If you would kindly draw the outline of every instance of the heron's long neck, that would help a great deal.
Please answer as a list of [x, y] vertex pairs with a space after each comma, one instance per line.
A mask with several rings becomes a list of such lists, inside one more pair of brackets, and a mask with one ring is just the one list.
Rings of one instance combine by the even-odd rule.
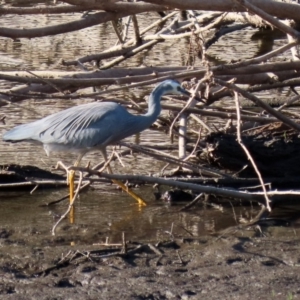
[[143, 116], [146, 117], [148, 120], [149, 118], [150, 125], [157, 119], [160, 114], [161, 110], [161, 106], [160, 101], [163, 94], [163, 91], [158, 87], [150, 94], [149, 98], [148, 107], [148, 112]]
[[160, 114], [161, 110], [160, 100], [163, 94], [163, 93], [159, 87], [158, 87], [149, 95], [148, 109], [147, 113], [143, 115], [133, 116], [134, 120], [134, 126], [129, 130], [130, 134], [134, 134], [135, 133], [140, 132], [150, 127], [156, 120]]

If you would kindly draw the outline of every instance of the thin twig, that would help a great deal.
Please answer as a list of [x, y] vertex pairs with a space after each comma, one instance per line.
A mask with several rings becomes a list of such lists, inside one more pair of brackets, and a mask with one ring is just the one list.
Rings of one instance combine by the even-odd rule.
[[251, 12], [256, 14], [261, 17], [261, 18], [280, 30], [285, 33], [292, 36], [297, 39], [300, 39], [300, 33], [296, 30], [287, 25], [282, 22], [251, 3], [249, 1], [245, 0], [234, 0], [237, 2], [241, 5], [247, 8]]
[[32, 72], [28, 70], [24, 70], [28, 73], [39, 79], [40, 79], [40, 81], [49, 85], [53, 88], [56, 89], [56, 90], [64, 95], [65, 95], [67, 94], [56, 85], [54, 84], [50, 81]]
[[136, 15], [133, 15], [132, 17], [132, 21], [134, 28], [135, 40], [135, 44], [138, 45], [141, 41], [142, 40], [140, 36], [138, 23]]
[[247, 157], [250, 161], [258, 177], [261, 184], [263, 190], [266, 203], [265, 203], [268, 210], [271, 211], [270, 203], [271, 201], [268, 196], [267, 193], [265, 186], [265, 184], [263, 180], [260, 172], [252, 156], [245, 145], [243, 144], [241, 136], [241, 130], [240, 126], [241, 122], [240, 115], [240, 106], [237, 92], [234, 92], [235, 98], [236, 109], [237, 115], [237, 140], [241, 147], [244, 151]]
[[218, 171], [203, 167], [202, 166], [181, 160], [178, 159], [168, 154], [152, 149], [148, 149], [144, 147], [138, 145], [125, 143], [126, 142], [120, 142], [119, 144], [127, 147], [134, 150], [134, 151], [142, 153], [155, 158], [162, 161], [175, 164], [182, 167], [189, 169], [196, 173], [201, 174], [204, 176], [211, 176], [209, 175], [216, 177], [220, 176], [221, 177], [228, 177], [228, 175]]
[[184, 161], [188, 161], [194, 154], [198, 148], [198, 146], [201, 140], [201, 126], [198, 133], [198, 137], [196, 142], [192, 151], [188, 156], [184, 158]]
[[60, 218], [53, 227], [51, 233], [52, 231], [52, 235], [55, 235], [55, 231], [57, 227], [63, 219], [65, 219], [67, 215], [68, 215], [72, 208], [76, 199], [77, 198], [80, 191], [80, 189], [83, 177], [83, 173], [81, 172], [79, 172], [79, 181], [75, 194], [66, 211]]
[[245, 97], [252, 101], [256, 104], [264, 109], [269, 113], [275, 117], [277, 118], [288, 126], [298, 131], [300, 131], [300, 125], [296, 123], [290, 119], [274, 109], [269, 105], [252, 94], [244, 90], [233, 84], [231, 84], [222, 80], [215, 78], [214, 81], [219, 84], [235, 91], [241, 94]]
[[123, 39], [119, 31], [117, 22], [116, 20], [112, 20], [111, 22], [113, 26], [115, 32], [117, 36], [120, 43], [123, 44]]
[[199, 195], [195, 197], [192, 201], [180, 209], [179, 211], [183, 211], [188, 209], [195, 205], [195, 204], [199, 202], [200, 199], [203, 195], [203, 193], [200, 193]]

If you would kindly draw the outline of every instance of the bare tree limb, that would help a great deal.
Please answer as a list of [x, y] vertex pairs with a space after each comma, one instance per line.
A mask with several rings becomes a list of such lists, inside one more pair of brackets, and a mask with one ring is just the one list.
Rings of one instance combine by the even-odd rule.
[[265, 189], [265, 184], [263, 180], [260, 172], [252, 156], [247, 148], [242, 141], [241, 132], [241, 128], [240, 110], [240, 106], [237, 92], [234, 92], [235, 96], [235, 100], [237, 117], [237, 140], [241, 147], [244, 151], [248, 159], [251, 163], [258, 177], [261, 184], [261, 186], [263, 190], [266, 202], [265, 205], [269, 212], [270, 210], [271, 212], [270, 202], [271, 202], [267, 194], [266, 187]]

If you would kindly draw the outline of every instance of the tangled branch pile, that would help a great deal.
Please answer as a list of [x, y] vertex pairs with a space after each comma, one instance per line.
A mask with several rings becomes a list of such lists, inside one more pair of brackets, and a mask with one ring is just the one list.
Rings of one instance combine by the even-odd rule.
[[[58, 25], [35, 28], [0, 28], [0, 36], [14, 39], [33, 38], [66, 33], [105, 23], [114, 28], [118, 42], [115, 46], [102, 52], [66, 61], [60, 61], [61, 66], [73, 68], [73, 71], [35, 71], [21, 70], [0, 72], [0, 80], [16, 83], [15, 87], [0, 91], [0, 106], [28, 99], [73, 99], [82, 98], [97, 99], [100, 95], [127, 88], [146, 86], [170, 78], [181, 80], [193, 90], [195, 95], [205, 100], [205, 106], [190, 100], [186, 106], [164, 105], [162, 107], [180, 114], [172, 121], [165, 120], [179, 140], [179, 159], [152, 148], [126, 144], [131, 150], [140, 152], [179, 167], [176, 171], [161, 173], [159, 177], [111, 175], [100, 174], [108, 178], [122, 179], [169, 185], [183, 189], [190, 189], [198, 193], [206, 193], [248, 200], [255, 200], [268, 206], [284, 195], [300, 195], [299, 191], [286, 191], [287, 185], [298, 181], [299, 173], [296, 163], [299, 159], [297, 150], [299, 125], [297, 112], [290, 110], [290, 106], [299, 100], [297, 88], [300, 83], [300, 64], [298, 52], [299, 38], [300, 4], [268, 0], [225, 0], [221, 1], [191, 0], [182, 1], [176, 0], [123, 1], [110, 0], [105, 1], [68, 0], [55, 3], [36, 1], [36, 5], [28, 7], [3, 5], [0, 9], [2, 15], [52, 14], [61, 15], [82, 12], [82, 17], [72, 22], [62, 23]], [[210, 47], [215, 44], [224, 36], [236, 31], [241, 31], [247, 27], [257, 28], [257, 32], [272, 37], [274, 32], [280, 31], [285, 41], [281, 46], [256, 57], [241, 61], [235, 61], [214, 65], [210, 53]], [[189, 47], [185, 66], [166, 66], [163, 61], [154, 67], [137, 66], [132, 68], [120, 67], [121, 63], [136, 55], [170, 39], [187, 39]], [[217, 129], [200, 117], [212, 117], [227, 121], [226, 127]], [[159, 15], [159, 20], [143, 29], [138, 21], [150, 14]], [[275, 108], [260, 96], [267, 91], [277, 92], [275, 102], [279, 105]], [[199, 130], [186, 127], [188, 117], [197, 123]], [[253, 103], [256, 113], [243, 107], [245, 99]], [[255, 192], [248, 192], [248, 188], [255, 184], [260, 185]], [[226, 101], [234, 100], [235, 108], [227, 108]], [[86, 87], [96, 87], [102, 90], [87, 92]], [[144, 105], [130, 107], [141, 112]], [[162, 178], [167, 175], [174, 176], [172, 180]], [[243, 179], [242, 176], [255, 177], [259, 179]], [[184, 177], [187, 173], [194, 178], [188, 180]], [[282, 191], [274, 190], [274, 186], [282, 188]], [[97, 171], [83, 170], [98, 175]], [[222, 106], [218, 105], [221, 99], [225, 102]], [[96, 181], [87, 176], [86, 180]], [[235, 190], [241, 186], [244, 190]], [[123, 100], [122, 105], [129, 105]]]

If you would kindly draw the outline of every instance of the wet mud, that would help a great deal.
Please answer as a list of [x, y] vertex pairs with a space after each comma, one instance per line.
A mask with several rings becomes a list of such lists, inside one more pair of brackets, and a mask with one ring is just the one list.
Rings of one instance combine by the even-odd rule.
[[[298, 299], [300, 292], [299, 282], [300, 278], [300, 245], [296, 229], [275, 227], [262, 232], [256, 228], [246, 229], [232, 228], [228, 231], [218, 235], [195, 238], [174, 238], [159, 243], [155, 241], [145, 241], [144, 243], [126, 242], [126, 249], [121, 246], [105, 246], [88, 244], [71, 246], [71, 238], [51, 237], [40, 239], [40, 232], [33, 228], [29, 228], [16, 231], [2, 228], [0, 232], [0, 299], [221, 299]], [[95, 243], [101, 241], [101, 237], [94, 236]]]

